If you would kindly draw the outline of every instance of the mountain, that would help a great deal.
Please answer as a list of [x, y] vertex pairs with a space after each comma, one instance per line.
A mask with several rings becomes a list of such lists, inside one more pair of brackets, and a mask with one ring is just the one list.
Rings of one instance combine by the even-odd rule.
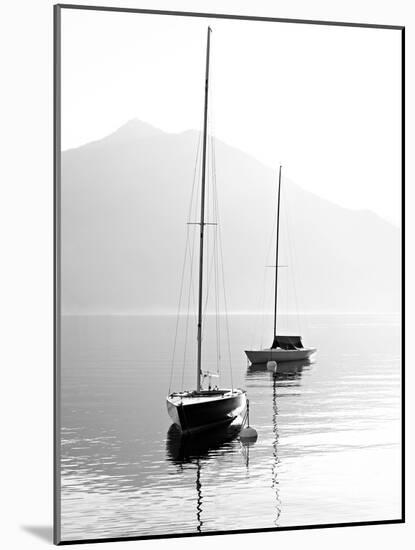
[[[64, 313], [99, 312], [175, 312], [177, 308], [186, 232], [186, 224], [200, 134], [194, 130], [176, 134], [167, 133], [134, 119], [104, 139], [62, 153], [62, 309]], [[281, 221], [281, 263], [289, 266], [280, 270], [280, 302], [283, 310], [294, 310], [297, 297], [299, 310], [312, 312], [397, 312], [400, 308], [400, 231], [373, 213], [342, 208], [305, 190], [284, 178], [282, 190]], [[272, 256], [273, 245], [269, 246], [275, 217], [277, 173], [242, 151], [216, 140], [216, 167], [228, 303], [230, 311], [258, 311], [262, 295], [265, 264], [273, 263]], [[271, 311], [273, 269], [266, 270], [266, 303]]]

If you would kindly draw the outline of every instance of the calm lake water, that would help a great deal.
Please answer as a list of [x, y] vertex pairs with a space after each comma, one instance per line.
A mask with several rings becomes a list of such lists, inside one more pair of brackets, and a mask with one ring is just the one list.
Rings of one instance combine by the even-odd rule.
[[[62, 491], [62, 540], [184, 533], [344, 522], [397, 519], [401, 516], [400, 397], [401, 393], [400, 326], [398, 316], [303, 316], [301, 320], [304, 345], [317, 346], [318, 352], [311, 364], [296, 364], [276, 375], [263, 368], [249, 368], [243, 351], [260, 323], [254, 315], [230, 317], [233, 386], [246, 388], [251, 406], [251, 425], [258, 430], [258, 441], [252, 446], [244, 448], [234, 427], [186, 441], [171, 426], [165, 403], [170, 378], [175, 317], [104, 316], [64, 317], [62, 321]], [[171, 390], [186, 388], [195, 387], [194, 346], [185, 350], [179, 340]], [[207, 366], [216, 368], [214, 344], [206, 338], [205, 355]], [[222, 386], [229, 384], [230, 375], [225, 352], [222, 358]], [[264, 324], [269, 337], [263, 343], [269, 345], [272, 339], [269, 320]], [[288, 328], [292, 319], [287, 316], [284, 321]]]

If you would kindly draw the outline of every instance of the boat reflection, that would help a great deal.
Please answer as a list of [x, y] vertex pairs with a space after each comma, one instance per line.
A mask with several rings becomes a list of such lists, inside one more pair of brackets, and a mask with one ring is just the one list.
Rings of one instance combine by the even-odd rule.
[[234, 447], [238, 445], [237, 437], [241, 428], [241, 422], [230, 425], [221, 429], [203, 433], [190, 435], [185, 434], [174, 424], [171, 425], [167, 433], [166, 442], [167, 459], [177, 465], [186, 464], [194, 462], [198, 459], [216, 457], [223, 455]]
[[203, 522], [202, 518], [203, 506], [202, 480], [201, 476], [203, 463], [211, 459], [222, 456], [236, 447], [240, 445], [238, 438], [242, 423], [238, 422], [218, 430], [190, 435], [182, 432], [176, 424], [172, 424], [167, 432], [166, 445], [167, 460], [175, 464], [180, 470], [184, 469], [185, 465], [196, 464], [196, 477], [195, 481], [196, 489], [196, 528], [199, 533], [202, 532]]
[[311, 366], [313, 362], [309, 359], [295, 361], [279, 362], [276, 365], [276, 370], [269, 368], [268, 363], [254, 364], [249, 364], [247, 371], [247, 376], [254, 373], [265, 372], [269, 372], [272, 380], [275, 375], [277, 379], [281, 379], [300, 378], [302, 374], [304, 368]]

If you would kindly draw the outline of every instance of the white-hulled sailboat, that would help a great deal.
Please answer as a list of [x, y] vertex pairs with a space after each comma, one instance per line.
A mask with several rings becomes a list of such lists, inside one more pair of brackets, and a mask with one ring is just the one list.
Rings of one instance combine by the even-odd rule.
[[251, 364], [267, 363], [269, 361], [281, 362], [292, 361], [297, 361], [307, 359], [318, 350], [314, 348], [303, 347], [301, 335], [277, 335], [277, 310], [278, 288], [278, 259], [279, 237], [280, 205], [281, 181], [282, 168], [280, 165], [279, 172], [277, 210], [276, 248], [275, 257], [275, 276], [274, 299], [273, 341], [271, 347], [257, 350], [244, 350]]
[[[202, 372], [202, 324], [203, 278], [204, 245], [205, 213], [206, 169], [207, 129], [208, 108], [210, 39], [211, 28], [208, 26], [207, 37], [205, 86], [203, 137], [202, 162], [201, 191], [200, 221], [199, 268], [198, 303], [197, 342], [196, 389], [191, 391], [172, 392], [167, 397], [167, 408], [172, 421], [180, 427], [183, 432], [191, 433], [229, 424], [244, 412], [246, 405], [246, 394], [244, 390], [232, 388], [225, 389], [211, 388], [210, 378], [211, 374]], [[209, 389], [203, 389], [202, 380], [205, 376], [209, 377]]]

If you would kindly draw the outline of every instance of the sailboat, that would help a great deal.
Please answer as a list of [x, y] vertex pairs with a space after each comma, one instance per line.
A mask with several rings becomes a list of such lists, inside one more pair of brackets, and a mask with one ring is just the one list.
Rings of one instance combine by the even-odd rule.
[[[211, 27], [208, 27], [207, 34], [204, 109], [201, 189], [200, 219], [199, 264], [198, 305], [197, 338], [196, 390], [170, 393], [167, 397], [167, 409], [172, 421], [180, 427], [183, 432], [192, 433], [232, 423], [236, 418], [242, 414], [246, 406], [246, 394], [244, 390], [233, 388], [221, 389], [211, 386], [211, 379], [214, 375], [202, 371], [202, 324], [204, 247], [204, 232], [206, 223], [205, 218], [206, 166], [208, 105], [209, 91], [209, 68]], [[202, 382], [207, 376], [209, 380], [208, 389], [203, 389]]]
[[251, 364], [257, 364], [266, 363], [269, 361], [282, 362], [303, 360], [308, 358], [317, 351], [317, 348], [303, 347], [301, 335], [277, 335], [277, 309], [278, 287], [278, 266], [279, 232], [280, 210], [281, 178], [282, 167], [280, 165], [279, 172], [277, 210], [277, 217], [275, 265], [274, 307], [273, 340], [271, 347], [257, 350], [244, 350]]

